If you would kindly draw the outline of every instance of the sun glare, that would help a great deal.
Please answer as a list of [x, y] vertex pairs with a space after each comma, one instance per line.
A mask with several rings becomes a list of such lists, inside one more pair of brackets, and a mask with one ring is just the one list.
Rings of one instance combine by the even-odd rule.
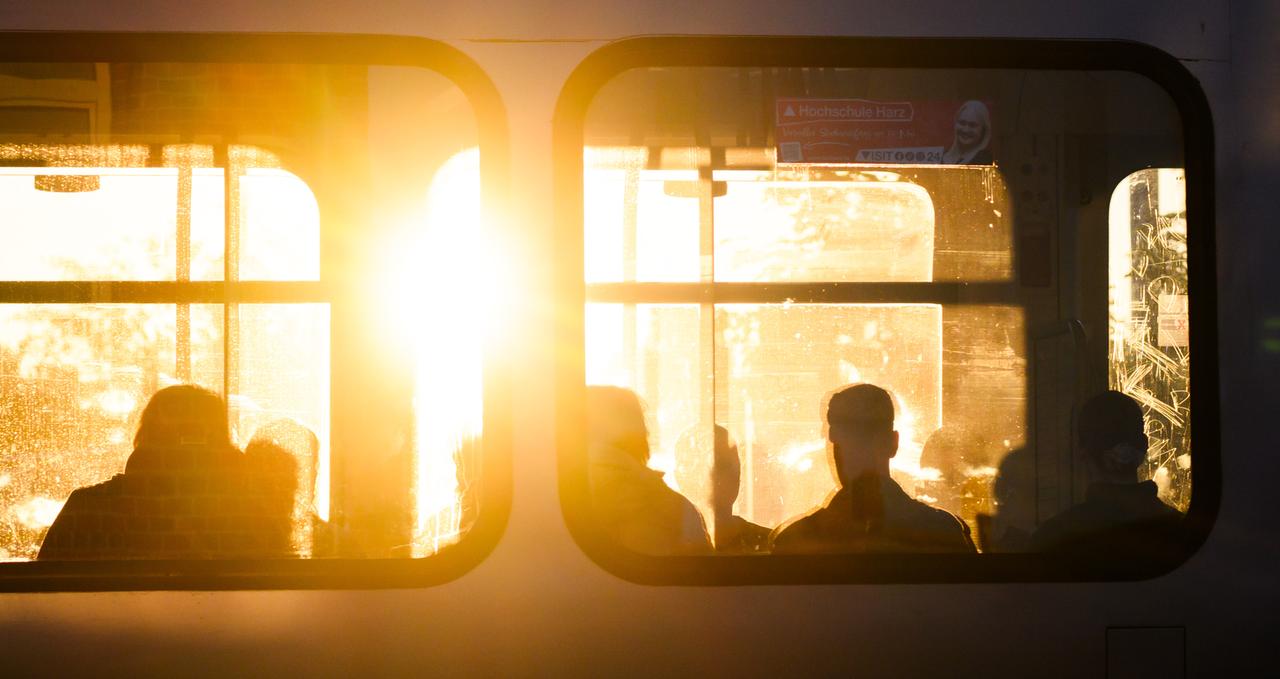
[[482, 422], [483, 349], [498, 320], [505, 315], [499, 298], [506, 268], [482, 225], [479, 180], [479, 154], [475, 148], [456, 153], [436, 174], [418, 213], [405, 219], [393, 242], [387, 242], [383, 288], [388, 317], [395, 318], [400, 333], [411, 343], [414, 368], [415, 466], [415, 511], [414, 556], [426, 556], [457, 540], [466, 527], [462, 525], [462, 494], [473, 470], [458, 473], [458, 461], [479, 442]]

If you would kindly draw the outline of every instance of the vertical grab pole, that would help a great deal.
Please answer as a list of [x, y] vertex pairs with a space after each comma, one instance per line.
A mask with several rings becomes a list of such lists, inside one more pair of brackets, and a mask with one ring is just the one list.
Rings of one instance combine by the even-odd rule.
[[[176, 231], [175, 237], [176, 251], [176, 261], [175, 280], [181, 283], [190, 282], [191, 264], [191, 238], [193, 175], [194, 162], [189, 149], [176, 149], [171, 156], [178, 168], [177, 184]], [[180, 383], [191, 383], [191, 327], [190, 304], [181, 301], [176, 304], [175, 343], [175, 373]]]

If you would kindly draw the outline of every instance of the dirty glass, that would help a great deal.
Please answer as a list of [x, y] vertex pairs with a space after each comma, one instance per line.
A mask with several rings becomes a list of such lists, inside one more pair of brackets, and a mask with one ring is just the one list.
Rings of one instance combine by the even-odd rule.
[[[1167, 93], [1136, 73], [1015, 70], [683, 67], [626, 70], [598, 90], [584, 121], [583, 182], [586, 382], [634, 392], [643, 421], [603, 420], [600, 409], [618, 406], [617, 391], [589, 391], [586, 466], [592, 501], [603, 531], [649, 530], [646, 554], [745, 554], [843, 552], [1011, 552], [1064, 549], [1046, 537], [1072, 521], [1072, 508], [1097, 502], [1098, 483], [1119, 483], [1162, 518], [1186, 511], [1190, 492], [1188, 419], [1186, 233], [1179, 170], [1132, 170], [1182, 163], [1181, 121]], [[1124, 421], [1147, 435], [1140, 461], [1116, 473], [1081, 437], [1081, 414], [1096, 395], [1110, 387], [1139, 403], [1143, 417]], [[853, 384], [875, 384], [887, 394], [896, 442], [851, 423], [872, 407], [828, 419], [828, 399]], [[1159, 537], [1144, 517], [1114, 516], [1115, 527]], [[671, 527], [692, 510], [702, 519], [702, 539]], [[875, 456], [885, 471], [841, 472]], [[1116, 558], [1142, 558], [1132, 548]]]
[[1148, 169], [1127, 176], [1114, 190], [1110, 203], [1108, 381], [1111, 388], [1129, 394], [1143, 406], [1150, 451], [1141, 473], [1156, 482], [1161, 497], [1184, 512], [1190, 501], [1192, 460], [1190, 422], [1190, 350], [1185, 177], [1181, 169]]
[[[481, 353], [489, 312], [474, 299], [421, 293], [423, 289], [467, 288], [484, 271], [475, 116], [462, 90], [438, 73], [416, 68], [284, 64], [136, 63], [0, 64], [0, 102], [42, 102], [39, 107], [0, 103], [0, 225], [6, 244], [0, 260], [0, 560], [427, 557], [456, 542], [476, 519], [480, 467]], [[195, 419], [195, 396], [142, 417], [152, 396], [184, 383], [208, 390], [221, 402], [215, 425]]]

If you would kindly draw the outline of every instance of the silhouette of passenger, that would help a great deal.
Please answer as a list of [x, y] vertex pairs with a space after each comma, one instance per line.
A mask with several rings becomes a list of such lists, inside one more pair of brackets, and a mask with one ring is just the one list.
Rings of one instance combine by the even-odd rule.
[[244, 453], [248, 477], [245, 519], [250, 522], [248, 527], [256, 533], [264, 554], [272, 556], [288, 556], [297, 554], [301, 546], [296, 543], [294, 532], [295, 497], [298, 492], [298, 463], [291, 451], [273, 442], [255, 437], [246, 447]]
[[694, 426], [682, 434], [677, 444], [675, 474], [680, 491], [700, 509], [711, 524], [713, 542], [718, 553], [758, 553], [767, 551], [770, 529], [755, 524], [733, 514], [733, 506], [740, 492], [741, 461], [738, 447], [725, 427], [716, 423], [713, 428], [714, 436], [702, 426]]
[[768, 551], [770, 530], [733, 514], [733, 506], [740, 493], [741, 459], [738, 447], [724, 426], [715, 425], [714, 458], [711, 474], [711, 493], [710, 502], [713, 514], [714, 544], [717, 551], [724, 553], [757, 553]]
[[245, 450], [247, 455], [260, 449], [267, 453], [271, 449], [289, 455], [295, 469], [294, 484], [297, 494], [290, 499], [289, 512], [292, 518], [290, 527], [292, 548], [296, 554], [320, 557], [334, 555], [334, 538], [329, 524], [321, 518], [316, 508], [316, 484], [319, 466], [319, 439], [311, 429], [292, 419], [282, 418], [268, 423], [257, 429]]
[[1137, 402], [1120, 392], [1108, 391], [1091, 398], [1081, 407], [1077, 419], [1079, 448], [1091, 480], [1084, 502], [1043, 523], [1031, 538], [1031, 550], [1060, 553], [1071, 552], [1098, 555], [1110, 559], [1137, 559], [1159, 557], [1161, 550], [1171, 549], [1171, 543], [1181, 527], [1182, 514], [1158, 499], [1154, 481], [1138, 481], [1138, 469], [1146, 459], [1148, 442], [1141, 408]]
[[650, 451], [642, 407], [635, 393], [624, 388], [592, 386], [587, 388], [589, 486], [598, 525], [620, 544], [635, 551], [654, 555], [709, 553], [711, 548], [703, 520], [693, 504], [663, 482], [661, 473], [647, 467]]
[[983, 552], [1023, 552], [1029, 543], [1036, 516], [1036, 491], [1035, 462], [1031, 449], [1019, 448], [1008, 453], [1000, 462], [992, 484], [993, 508], [994, 514], [979, 513], [976, 518], [979, 528], [979, 538]]
[[992, 483], [996, 470], [990, 466], [987, 441], [968, 427], [949, 425], [938, 429], [926, 440], [919, 462], [921, 468], [938, 470], [937, 480], [925, 479], [917, 487], [917, 497], [922, 489], [930, 497], [932, 505], [957, 515], [972, 527], [976, 526], [976, 515], [992, 512]]
[[840, 487], [825, 506], [778, 529], [773, 536], [774, 553], [854, 552], [900, 553], [941, 552], [971, 553], [976, 551], [968, 526], [954, 515], [910, 498], [890, 476], [889, 460], [898, 452], [898, 434], [893, 428], [894, 412], [891, 398], [885, 390], [870, 384], [854, 384], [835, 392], [827, 402], [827, 437], [831, 444], [833, 465]]
[[167, 559], [246, 558], [273, 554], [269, 538], [270, 528], [260, 521], [265, 495], [252, 467], [231, 443], [223, 400], [214, 393], [194, 385], [178, 385], [159, 390], [144, 408], [125, 471], [104, 482], [74, 491], [46, 534], [37, 559]]

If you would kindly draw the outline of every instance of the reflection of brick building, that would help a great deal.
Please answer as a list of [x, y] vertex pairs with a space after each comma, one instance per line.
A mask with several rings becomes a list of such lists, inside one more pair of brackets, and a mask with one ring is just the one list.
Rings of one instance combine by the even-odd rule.
[[310, 156], [342, 140], [359, 139], [355, 134], [333, 135], [366, 126], [367, 90], [365, 68], [331, 66], [163, 63], [110, 65], [110, 91], [112, 99], [111, 141], [128, 142], [137, 136], [151, 143], [162, 142], [259, 145], [283, 158], [287, 167], [302, 176], [315, 159]]

